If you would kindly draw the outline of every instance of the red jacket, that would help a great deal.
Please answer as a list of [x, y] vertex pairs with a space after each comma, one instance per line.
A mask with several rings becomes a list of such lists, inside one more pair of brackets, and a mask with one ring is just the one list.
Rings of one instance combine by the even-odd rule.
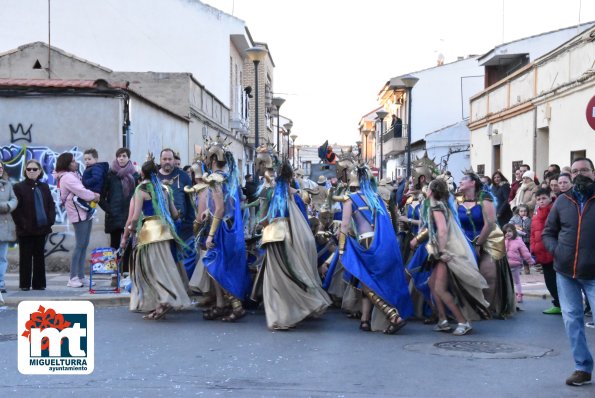
[[538, 263], [543, 264], [549, 264], [553, 263], [553, 255], [546, 249], [542, 239], [542, 232], [545, 227], [546, 221], [554, 203], [549, 203], [551, 204], [544, 208], [537, 208], [537, 212], [532, 219], [531, 227], [530, 248]]

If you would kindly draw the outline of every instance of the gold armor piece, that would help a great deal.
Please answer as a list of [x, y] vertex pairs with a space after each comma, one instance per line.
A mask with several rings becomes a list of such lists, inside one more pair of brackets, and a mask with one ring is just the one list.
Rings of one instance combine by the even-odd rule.
[[288, 220], [285, 218], [274, 218], [271, 223], [264, 227], [262, 234], [262, 244], [276, 242], [281, 242], [290, 236]]
[[188, 186], [184, 187], [184, 192], [187, 193], [198, 193], [207, 188], [210, 186], [208, 184], [203, 182], [199, 182], [193, 186]]
[[504, 235], [501, 229], [495, 224], [494, 225], [486, 241], [482, 246], [483, 250], [484, 250], [496, 261], [502, 259], [506, 254], [506, 250], [505, 246]]
[[138, 235], [138, 245], [140, 246], [148, 244], [162, 241], [173, 240], [174, 238], [170, 230], [168, 225], [164, 222], [157, 216], [151, 216], [143, 219], [143, 224], [140, 231]]

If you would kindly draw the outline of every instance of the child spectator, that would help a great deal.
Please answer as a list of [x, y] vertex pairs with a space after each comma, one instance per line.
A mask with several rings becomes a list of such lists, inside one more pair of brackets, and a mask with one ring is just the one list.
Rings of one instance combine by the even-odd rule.
[[85, 188], [96, 193], [101, 194], [109, 170], [109, 166], [108, 162], [98, 162], [98, 153], [96, 149], [90, 148], [84, 152], [83, 158], [86, 168], [82, 177], [82, 181]]
[[[514, 216], [510, 219], [509, 223], [514, 225], [517, 229], [517, 233], [525, 244], [529, 250], [530, 247], [531, 220], [529, 210], [529, 205], [522, 204], [517, 207]], [[530, 274], [530, 269], [528, 265], [525, 265], [524, 272], [526, 275]]]
[[524, 261], [532, 266], [536, 263], [531, 256], [527, 247], [518, 235], [516, 227], [511, 224], [507, 224], [502, 228], [505, 235], [505, 243], [509, 265], [512, 274], [515, 287], [517, 303], [522, 303], [522, 297], [523, 297], [520, 278], [520, 271]]
[[547, 288], [553, 299], [552, 301], [553, 307], [543, 311], [544, 314], [561, 314], [560, 304], [558, 299], [558, 295], [556, 281], [556, 273], [553, 267], [553, 255], [546, 250], [541, 236], [546, 223], [547, 218], [553, 205], [549, 189], [541, 189], [536, 192], [537, 211], [532, 220], [531, 227], [531, 241], [530, 243], [531, 251], [534, 255], [538, 263], [542, 265], [545, 283]]

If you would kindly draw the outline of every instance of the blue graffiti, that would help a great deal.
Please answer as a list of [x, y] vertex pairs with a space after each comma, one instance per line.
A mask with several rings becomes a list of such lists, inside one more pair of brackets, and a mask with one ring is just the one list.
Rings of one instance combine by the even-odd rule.
[[[56, 160], [61, 152], [57, 152], [46, 146], [20, 146], [13, 144], [6, 146], [0, 147], [0, 158], [4, 164], [7, 173], [11, 182], [15, 183], [23, 180], [23, 172], [27, 161], [31, 159], [37, 160], [41, 164], [44, 174], [41, 180], [49, 185], [52, 196], [56, 205], [56, 224], [65, 224], [67, 221], [65, 209], [60, 206], [60, 194], [56, 179], [53, 173], [55, 169]], [[83, 154], [76, 145], [63, 152], [71, 152], [78, 163], [81, 173], [83, 172], [82, 161]]]

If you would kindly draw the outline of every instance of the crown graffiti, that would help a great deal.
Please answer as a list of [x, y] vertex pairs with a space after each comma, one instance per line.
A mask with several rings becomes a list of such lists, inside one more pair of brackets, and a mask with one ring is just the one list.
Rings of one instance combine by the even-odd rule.
[[31, 130], [33, 125], [32, 123], [26, 131], [23, 126], [20, 122], [16, 127], [16, 128], [11, 124], [9, 125], [11, 137], [11, 143], [13, 143], [17, 141], [24, 140], [30, 143], [32, 140]]

